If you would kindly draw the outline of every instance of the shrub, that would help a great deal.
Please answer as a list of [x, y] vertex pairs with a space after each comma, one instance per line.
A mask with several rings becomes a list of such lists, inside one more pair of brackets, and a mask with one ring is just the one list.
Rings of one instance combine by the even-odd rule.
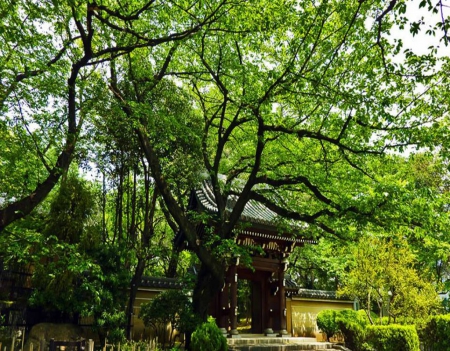
[[440, 315], [431, 317], [423, 331], [422, 340], [424, 344], [424, 349], [427, 351], [446, 351], [450, 350], [450, 314], [445, 315]]
[[191, 351], [227, 351], [228, 349], [227, 342], [222, 333], [216, 324], [214, 319], [211, 317], [209, 317], [207, 322], [203, 323], [196, 329], [192, 335], [191, 346]]
[[365, 329], [368, 323], [368, 319], [364, 311], [345, 310], [341, 310], [336, 312], [336, 319], [335, 319], [341, 333], [343, 334], [345, 342], [345, 346], [349, 348], [354, 351], [358, 351], [363, 349], [363, 345], [365, 337]]
[[415, 327], [411, 325], [397, 325], [393, 324], [391, 325], [378, 325], [368, 326], [366, 329], [366, 342], [370, 347], [370, 349], [381, 351], [419, 351], [419, 339]]
[[326, 333], [327, 339], [327, 341], [330, 341], [331, 336], [332, 337], [339, 332], [339, 327], [337, 323], [336, 322], [336, 310], [323, 310], [318, 313], [316, 321], [318, 327], [322, 332]]
[[170, 324], [172, 328], [168, 340], [170, 346], [174, 346], [174, 330], [176, 329], [183, 332], [186, 331], [190, 331], [188, 326], [192, 308], [188, 296], [177, 290], [169, 290], [159, 294], [150, 302], [141, 305], [139, 316], [143, 320], [145, 325], [153, 327], [157, 334], [162, 335], [164, 345], [166, 342], [166, 327]]

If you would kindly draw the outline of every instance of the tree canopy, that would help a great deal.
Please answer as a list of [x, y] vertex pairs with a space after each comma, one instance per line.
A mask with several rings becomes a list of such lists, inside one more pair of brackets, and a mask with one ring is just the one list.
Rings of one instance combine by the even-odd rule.
[[[25, 241], [29, 216], [48, 216], [52, 223], [32, 229], [42, 235], [49, 231], [68, 246], [78, 242], [86, 227], [83, 221], [93, 208], [73, 206], [84, 198], [72, 199], [63, 196], [69, 168], [86, 170], [97, 187], [95, 241], [113, 247], [124, 245], [129, 255], [115, 262], [130, 270], [130, 291], [154, 259], [165, 256], [175, 268], [178, 254], [170, 244], [169, 234], [181, 230], [201, 265], [193, 298], [195, 311], [206, 320], [207, 304], [222, 284], [226, 262], [220, 254], [235, 238], [241, 214], [248, 200], [260, 201], [279, 216], [280, 229], [295, 225], [302, 237], [331, 238], [350, 243], [358, 240], [363, 229], [386, 231], [407, 227], [411, 245], [423, 249], [424, 263], [439, 269], [446, 253], [433, 250], [447, 239], [444, 216], [438, 215], [446, 211], [446, 162], [448, 147], [449, 58], [441, 54], [441, 48], [448, 43], [448, 19], [440, 15], [427, 34], [441, 37], [441, 47], [431, 46], [427, 54], [418, 54], [392, 33], [395, 27], [406, 28], [415, 36], [425, 25], [406, 17], [408, 7], [425, 8], [431, 13], [444, 14], [443, 3], [383, 1], [268, 1], [264, 0], [178, 1], [31, 1], [4, 1], [0, 6], [3, 21], [0, 25], [0, 114], [0, 238], [14, 236]], [[203, 176], [211, 183], [218, 211], [212, 218], [216, 230], [212, 245], [203, 245], [196, 232], [197, 219], [186, 211], [187, 195]], [[58, 197], [48, 211], [45, 199], [60, 184]], [[58, 223], [68, 220], [78, 224], [68, 232], [59, 231]], [[226, 205], [231, 196], [237, 197], [232, 207]], [[438, 163], [429, 155], [441, 155]], [[58, 202], [71, 211], [58, 209]], [[412, 156], [416, 151], [429, 156]], [[416, 177], [409, 179], [410, 169]], [[442, 281], [442, 273], [434, 277]]]

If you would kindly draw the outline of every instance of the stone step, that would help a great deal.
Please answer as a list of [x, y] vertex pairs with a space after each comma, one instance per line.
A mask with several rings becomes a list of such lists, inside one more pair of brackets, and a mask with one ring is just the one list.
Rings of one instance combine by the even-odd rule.
[[284, 344], [297, 343], [295, 344], [304, 343], [315, 343], [317, 342], [316, 338], [310, 337], [267, 337], [256, 334], [255, 336], [251, 335], [243, 334], [236, 338], [228, 338], [228, 345], [239, 344], [272, 344], [272, 343], [276, 344], [281, 343], [279, 344]]
[[296, 351], [300, 350], [311, 351], [315, 350], [319, 351], [333, 351], [333, 346], [331, 343], [323, 342], [317, 342], [315, 338], [282, 337], [247, 336], [244, 335], [239, 338], [229, 338], [228, 340], [229, 351]]
[[299, 345], [291, 344], [287, 345], [273, 344], [268, 344], [264, 345], [249, 345], [247, 346], [243, 345], [237, 346], [233, 346], [228, 348], [229, 351], [301, 351], [338, 351], [337, 349], [329, 348], [324, 348], [323, 345], [319, 346], [310, 345], [304, 344], [297, 344]]

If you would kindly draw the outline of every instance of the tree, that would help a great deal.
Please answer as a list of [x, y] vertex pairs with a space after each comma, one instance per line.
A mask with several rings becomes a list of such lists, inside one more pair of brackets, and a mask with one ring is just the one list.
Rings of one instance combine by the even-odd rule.
[[[431, 73], [434, 59], [409, 52], [404, 64], [395, 64], [389, 60], [401, 49], [401, 43], [391, 46], [384, 37], [397, 15], [403, 11], [404, 5], [395, 6], [395, 1], [379, 15], [382, 3], [290, 3], [258, 2], [258, 6], [249, 9], [245, 3], [231, 10], [228, 19], [205, 28], [186, 45], [169, 53], [161, 70], [152, 74], [159, 79], [176, 77], [192, 87], [194, 102], [203, 118], [202, 144], [203, 166], [212, 185], [218, 209], [213, 219], [216, 238], [213, 245], [205, 247], [199, 239], [193, 223], [178, 204], [167, 181], [154, 143], [148, 136], [149, 129], [142, 111], [147, 108], [134, 106], [122, 92], [115, 91], [128, 118], [142, 117], [136, 131], [158, 188], [172, 216], [186, 236], [190, 247], [202, 262], [197, 285], [194, 291], [194, 309], [206, 319], [207, 305], [224, 279], [223, 260], [218, 253], [221, 244], [236, 237], [235, 228], [246, 203], [252, 199], [263, 203], [281, 217], [300, 222], [302, 235], [313, 237], [328, 234], [352, 241], [358, 231], [351, 230], [371, 220], [380, 224], [387, 220], [394, 220], [390, 214], [395, 206], [396, 196], [376, 175], [375, 162], [382, 163], [383, 155], [390, 150], [404, 150], [407, 146], [426, 147], [434, 143], [435, 137], [444, 131], [447, 107], [443, 87], [449, 84], [441, 69]], [[138, 62], [129, 61], [128, 65], [136, 70]], [[280, 227], [291, 226], [280, 219]], [[228, 205], [231, 196], [235, 196], [232, 207]], [[369, 20], [375, 21], [372, 27], [366, 28]], [[219, 174], [227, 175], [223, 183]]]
[[[167, 43], [183, 41], [197, 32], [204, 26], [212, 23], [226, 11], [227, 1], [212, 2], [211, 7], [188, 3], [175, 6], [162, 2], [133, 1], [124, 7], [114, 1], [107, 4], [45, 1], [31, 4], [25, 1], [3, 3], [1, 9], [3, 20], [1, 26], [2, 45], [0, 66], [2, 81], [0, 96], [0, 109], [2, 113], [2, 126], [5, 122], [16, 130], [12, 137], [20, 134], [28, 136], [29, 142], [23, 147], [41, 166], [37, 169], [29, 169], [32, 174], [44, 168], [43, 174], [32, 178], [33, 182], [28, 186], [31, 190], [19, 197], [7, 192], [0, 210], [0, 231], [13, 222], [29, 214], [49, 193], [68, 169], [75, 154], [75, 148], [78, 140], [83, 137], [83, 123], [98, 106], [94, 98], [100, 94], [103, 83], [101, 75], [105, 64], [139, 48], [151, 48], [157, 62], [160, 54], [156, 48]], [[173, 22], [170, 18], [176, 18], [178, 22]]]
[[[416, 259], [414, 266], [416, 270], [422, 272], [422, 278], [434, 284], [437, 291], [444, 289], [448, 278], [447, 256], [449, 241], [447, 236], [448, 220], [447, 212], [448, 196], [448, 172], [446, 164], [442, 157], [442, 153], [420, 152], [409, 156], [391, 155], [385, 156], [381, 162], [375, 162], [371, 168], [376, 170], [376, 176], [379, 183], [382, 187], [377, 191], [389, 193], [393, 195], [391, 203], [385, 206], [392, 206], [392, 213], [383, 212], [379, 218], [374, 217], [370, 229], [373, 234], [379, 238], [384, 236], [386, 231], [401, 233], [406, 239], [411, 250], [415, 253]], [[343, 279], [348, 268], [348, 262], [354, 261], [352, 255], [360, 241], [365, 242], [366, 236], [362, 234], [369, 227], [357, 226], [348, 228], [349, 231], [356, 231], [355, 241], [346, 241], [331, 237], [322, 237], [316, 245], [308, 246], [294, 252], [291, 256], [289, 268], [291, 275], [300, 286], [318, 289], [337, 290]]]
[[173, 338], [175, 330], [183, 332], [191, 313], [191, 305], [188, 296], [182, 291], [174, 290], [170, 290], [161, 293], [150, 302], [141, 305], [139, 316], [143, 320], [145, 325], [148, 326], [153, 327], [158, 334], [163, 336], [162, 344], [166, 345], [166, 337], [167, 327], [170, 323], [171, 331], [169, 338], [169, 347], [173, 347], [175, 341]]
[[[2, 78], [2, 86], [0, 91], [1, 133], [7, 137], [1, 141], [2, 158], [11, 161], [0, 164], [0, 174], [14, 174], [18, 170], [17, 177], [26, 187], [17, 187], [15, 177], [9, 177], [8, 186], [0, 190], [0, 232], [4, 233], [4, 227], [28, 215], [40, 204], [66, 173], [75, 157], [82, 162], [88, 152], [90, 132], [98, 126], [96, 118], [107, 108], [107, 101], [103, 97], [108, 83], [101, 78], [109, 62], [113, 66], [122, 56], [131, 55], [140, 48], [145, 54], [145, 59], [159, 63], [167, 51], [167, 44], [185, 41], [201, 29], [223, 15], [231, 5], [228, 1], [199, 3], [194, 1], [174, 5], [163, 1], [135, 1], [124, 6], [114, 1], [99, 5], [94, 2], [57, 2], [45, 1], [34, 4], [24, 1], [1, 4], [2, 21], [0, 34], [7, 44], [1, 48], [0, 74]], [[136, 185], [131, 196], [125, 188], [126, 176], [131, 164], [120, 164], [119, 169], [119, 182], [114, 230], [119, 242], [125, 234], [131, 239], [127, 243], [135, 256], [122, 258], [119, 254], [115, 262], [136, 270], [130, 284], [130, 296], [127, 315], [131, 319], [131, 308], [139, 281], [150, 259], [155, 257], [155, 252], [150, 252], [149, 243], [153, 237], [156, 221], [154, 215], [157, 202], [157, 192], [150, 189], [151, 179], [147, 168], [145, 178], [143, 225], [138, 225]], [[106, 226], [106, 215], [103, 211], [103, 242], [117, 247], [115, 240], [109, 241]], [[124, 210], [132, 209], [131, 224], [124, 230]], [[120, 126], [113, 122], [110, 129], [118, 135]], [[75, 256], [80, 253], [72, 246], [67, 252]], [[130, 201], [134, 205], [127, 207], [123, 206], [123, 201]], [[128, 152], [120, 143], [121, 156]], [[17, 141], [21, 141], [20, 147], [16, 147]], [[14, 147], [8, 147], [11, 140]], [[144, 169], [148, 166], [142, 161]]]
[[410, 200], [405, 198], [405, 203], [410, 205], [409, 211], [404, 213], [418, 213], [417, 217], [411, 223], [409, 232], [405, 231], [410, 245], [417, 254], [418, 263], [417, 270], [429, 273], [427, 280], [433, 282], [440, 291], [447, 291], [449, 287], [449, 280], [448, 251], [450, 243], [448, 228], [448, 205], [449, 201], [448, 162], [443, 154], [420, 153], [410, 157], [404, 177], [409, 180], [408, 185], [410, 194], [415, 198]]
[[355, 246], [355, 242], [348, 242], [341, 240], [328, 237], [319, 239], [317, 244], [296, 248], [291, 255], [289, 261], [288, 272], [295, 283], [299, 286], [308, 289], [336, 291], [340, 285], [348, 265], [350, 247]]
[[[195, 311], [206, 321], [208, 303], [222, 284], [226, 265], [221, 253], [234, 241], [241, 214], [248, 200], [260, 201], [279, 215], [280, 229], [292, 228], [292, 221], [297, 222], [298, 234], [311, 237], [330, 235], [346, 241], [353, 240], [361, 227], [371, 221], [380, 226], [394, 225], [399, 204], [396, 189], [377, 175], [377, 164], [383, 164], [385, 153], [403, 151], [408, 147], [427, 148], [446, 140], [448, 103], [448, 58], [437, 59], [435, 51], [420, 57], [410, 50], [404, 52], [404, 62], [398, 63], [393, 59], [402, 52], [402, 41], [388, 41], [387, 35], [394, 24], [405, 25], [405, 3], [399, 2], [284, 1], [238, 1], [117, 2], [79, 4], [72, 2], [66, 4], [17, 2], [5, 9], [2, 35], [10, 45], [3, 49], [1, 106], [4, 120], [15, 127], [8, 134], [13, 140], [24, 134], [34, 157], [46, 169], [43, 177], [33, 177], [32, 191], [20, 198], [8, 193], [0, 211], [0, 229], [29, 213], [48, 193], [67, 170], [80, 142], [89, 137], [88, 131], [96, 128], [95, 121], [113, 111], [115, 115], [109, 126], [127, 126], [139, 143], [151, 181], [161, 198], [166, 217], [184, 232], [191, 248], [202, 263], [193, 297]], [[207, 247], [197, 236], [196, 219], [185, 211], [178, 185], [196, 177], [185, 177], [170, 163], [196, 160], [197, 170], [204, 170], [213, 188], [218, 211], [210, 220], [216, 231]], [[179, 108], [178, 100], [193, 107], [185, 110]], [[16, 25], [23, 26], [18, 36], [13, 30]], [[48, 28], [36, 25], [40, 21], [48, 23]], [[118, 206], [116, 219], [123, 214]], [[31, 97], [29, 91], [39, 92]], [[21, 155], [14, 147], [14, 155]]]
[[372, 323], [371, 314], [374, 304], [378, 307], [380, 321], [384, 311], [395, 322], [400, 317], [412, 320], [426, 319], [426, 317], [439, 309], [440, 302], [436, 292], [434, 286], [421, 277], [419, 273], [415, 268], [416, 259], [410, 250], [407, 241], [399, 235], [381, 238], [370, 236], [361, 241], [357, 248], [353, 251], [351, 268], [339, 292], [358, 299], [361, 306], [366, 312]]
[[[95, 126], [91, 132], [94, 136], [91, 161], [103, 173], [102, 177], [108, 179], [108, 185], [114, 193], [114, 199], [109, 199], [114, 205], [114, 223], [104, 224], [104, 231], [110, 231], [113, 235], [113, 241], [117, 240], [120, 245], [128, 247], [133, 257], [127, 262], [127, 266], [134, 271], [129, 288], [130, 294], [126, 309], [127, 327], [127, 337], [131, 339], [133, 306], [137, 291], [144, 272], [155, 271], [151, 269], [166, 256], [173, 256], [171, 269], [162, 267], [173, 276], [177, 273], [176, 251], [173, 246], [173, 235], [178, 229], [160, 199], [159, 193], [152, 182], [152, 174], [146, 161], [142, 156], [137, 139], [133, 139], [134, 132], [133, 125], [127, 120], [117, 121], [122, 112], [118, 105], [105, 103], [99, 113], [101, 117], [94, 120]], [[197, 165], [198, 152], [195, 148], [197, 125], [195, 118], [190, 118], [191, 110], [184, 92], [170, 82], [163, 82], [156, 87], [143, 79], [137, 86], [124, 81], [120, 88], [130, 96], [134, 94], [134, 99], [139, 99], [143, 96], [152, 102], [150, 114], [155, 118], [148, 121], [152, 124], [152, 139], [156, 142], [167, 177], [172, 182], [172, 188], [176, 192], [180, 205], [184, 206], [187, 201], [190, 179], [197, 177], [194, 170]], [[178, 113], [187, 115], [185, 124], [177, 121]], [[186, 157], [186, 150], [193, 150], [192, 158]], [[169, 99], [174, 93], [178, 96], [176, 102]], [[175, 147], [175, 136], [179, 142]], [[119, 88], [114, 83], [115, 89]]]

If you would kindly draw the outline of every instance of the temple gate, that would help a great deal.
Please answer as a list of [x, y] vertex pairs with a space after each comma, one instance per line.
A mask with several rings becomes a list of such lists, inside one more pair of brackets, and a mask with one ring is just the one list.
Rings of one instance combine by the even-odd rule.
[[[262, 254], [252, 256], [252, 268], [241, 265], [238, 258], [227, 268], [226, 279], [221, 290], [210, 309], [212, 316], [216, 318], [218, 326], [228, 333], [230, 337], [239, 337], [237, 316], [238, 312], [237, 287], [239, 279], [245, 279], [251, 282], [252, 300], [252, 333], [270, 336], [276, 335], [281, 336], [288, 335], [287, 326], [286, 294], [287, 290], [285, 278], [285, 274], [288, 264], [288, 258], [295, 246], [302, 246], [306, 243], [316, 243], [312, 240], [303, 238], [280, 231], [276, 223], [277, 215], [261, 203], [254, 201], [248, 201], [241, 216], [241, 221], [246, 224], [245, 229], [238, 229], [236, 241], [238, 245], [258, 247], [262, 248]], [[217, 209], [210, 183], [204, 181], [201, 188], [192, 192], [189, 204], [189, 210], [214, 214]], [[205, 230], [205, 225], [201, 225], [197, 228], [200, 238]], [[227, 206], [230, 209], [235, 200], [231, 197]]]

